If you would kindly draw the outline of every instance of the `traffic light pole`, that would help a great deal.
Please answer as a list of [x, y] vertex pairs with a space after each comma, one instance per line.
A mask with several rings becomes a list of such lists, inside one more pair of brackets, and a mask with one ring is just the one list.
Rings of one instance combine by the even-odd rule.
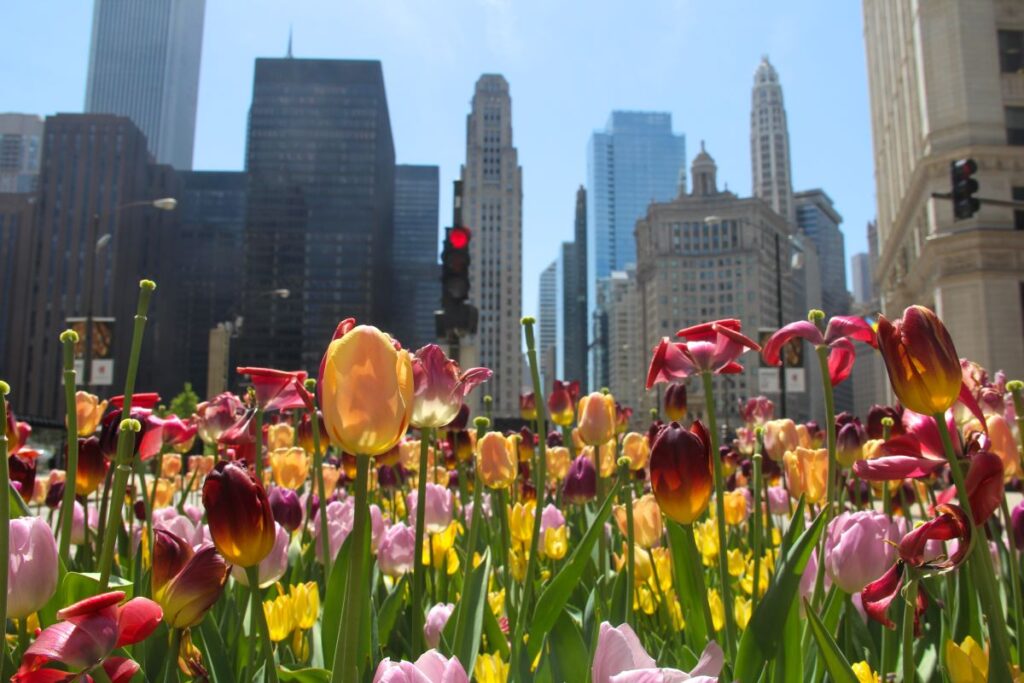
[[[985, 198], [977, 198], [978, 203], [994, 206], [1011, 208], [1024, 209], [1024, 201], [1016, 200], [1004, 200]], [[953, 193], [932, 192], [931, 198], [953, 200]]]

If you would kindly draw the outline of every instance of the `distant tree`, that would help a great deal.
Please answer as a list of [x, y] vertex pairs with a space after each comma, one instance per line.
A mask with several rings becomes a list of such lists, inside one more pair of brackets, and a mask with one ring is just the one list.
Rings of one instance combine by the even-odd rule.
[[193, 390], [191, 383], [186, 382], [182, 391], [171, 400], [168, 412], [184, 419], [192, 416], [195, 412], [199, 401], [199, 397]]

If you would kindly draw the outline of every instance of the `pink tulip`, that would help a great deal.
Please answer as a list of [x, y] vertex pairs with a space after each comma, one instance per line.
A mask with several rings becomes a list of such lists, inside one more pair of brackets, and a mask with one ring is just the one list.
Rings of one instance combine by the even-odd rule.
[[858, 593], [867, 585], [881, 576], [891, 565], [895, 559], [896, 550], [892, 543], [898, 542], [906, 532], [906, 522], [901, 518], [897, 521], [891, 520], [886, 514], [874, 511], [844, 512], [830, 522], [825, 542], [825, 567], [828, 575], [836, 585], [848, 594]]
[[[326, 508], [329, 544], [329, 548], [332, 558], [336, 558], [341, 546], [353, 528], [354, 520], [354, 499], [350, 497], [342, 501], [331, 501]], [[384, 522], [380, 508], [376, 505], [370, 505], [371, 536], [371, 547], [375, 549], [384, 531]], [[315, 544], [315, 550], [318, 561], [323, 562], [322, 551], [323, 546], [319, 539], [321, 527], [319, 520], [320, 509], [313, 518], [313, 525]]]
[[424, 637], [428, 647], [432, 649], [439, 647], [442, 632], [450, 617], [454, 610], [454, 604], [450, 603], [440, 603], [430, 608], [427, 614], [424, 626]]
[[[452, 521], [452, 511], [453, 499], [451, 491], [444, 486], [428, 482], [426, 486], [426, 499], [425, 516], [426, 532], [431, 533], [439, 533], [445, 530]], [[408, 518], [411, 526], [416, 521], [418, 491], [411, 491], [407, 497]]]
[[853, 470], [858, 477], [867, 481], [890, 481], [908, 478], [924, 478], [947, 463], [946, 461], [928, 457], [920, 457], [905, 455], [893, 455], [866, 460], [861, 460], [854, 463]]
[[373, 683], [469, 683], [469, 678], [457, 657], [446, 658], [432, 648], [418, 658], [415, 663], [404, 661], [394, 662], [387, 658], [381, 661], [374, 676]]
[[53, 533], [45, 521], [37, 516], [9, 520], [9, 560], [7, 578], [7, 617], [22, 619], [42, 608], [56, 591], [58, 575], [58, 552]]
[[448, 358], [437, 344], [429, 344], [416, 351], [412, 359], [412, 365], [414, 380], [414, 394], [411, 424], [417, 427], [443, 427], [456, 418], [463, 404], [464, 398], [473, 387], [491, 378], [493, 372], [486, 368], [472, 368], [462, 373], [457, 362]]
[[146, 426], [138, 448], [139, 455], [142, 460], [147, 460], [158, 454], [163, 447], [172, 447], [188, 444], [195, 436], [198, 428], [193, 424], [187, 424], [174, 414], [167, 418], [161, 418], [151, 413], [145, 417]]
[[563, 513], [553, 504], [548, 504], [542, 511], [540, 531], [541, 535], [545, 533], [547, 529], [556, 529], [566, 525], [566, 520]]
[[[288, 567], [288, 552], [290, 541], [290, 535], [286, 529], [275, 522], [275, 541], [272, 550], [258, 565], [259, 587], [265, 588], [273, 584], [283, 576]], [[231, 568], [232, 576], [241, 584], [248, 587], [248, 580], [245, 568], [236, 565]]]
[[377, 559], [381, 572], [392, 577], [398, 577], [411, 571], [415, 561], [415, 535], [414, 530], [401, 521], [390, 526], [384, 531], [377, 550]]
[[724, 663], [724, 656], [720, 647], [713, 641], [708, 643], [695, 667], [689, 673], [669, 668], [658, 668], [653, 658], [646, 652], [635, 633], [627, 623], [615, 628], [607, 622], [603, 622], [600, 627], [599, 637], [592, 666], [592, 683], [653, 683], [657, 681], [682, 681], [702, 677], [709, 682], [717, 681]]
[[216, 444], [222, 433], [236, 423], [238, 417], [244, 412], [244, 407], [240, 399], [230, 392], [225, 392], [205, 402], [201, 403], [197, 406], [194, 419], [196, 423], [199, 437], [207, 446]]
[[791, 512], [788, 491], [782, 486], [769, 486], [767, 490], [768, 507], [770, 514], [777, 515], [785, 515]]

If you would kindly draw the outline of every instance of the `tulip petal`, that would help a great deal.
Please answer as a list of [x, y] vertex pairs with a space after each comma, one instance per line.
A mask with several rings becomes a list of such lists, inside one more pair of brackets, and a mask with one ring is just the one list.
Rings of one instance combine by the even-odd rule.
[[163, 611], [157, 603], [147, 598], [137, 596], [120, 607], [118, 617], [118, 638], [116, 647], [133, 644], [144, 640], [156, 629], [163, 617]]
[[690, 677], [705, 676], [715, 677], [719, 676], [724, 665], [724, 654], [721, 648], [715, 641], [710, 641], [703, 651], [697, 664], [689, 673]]
[[999, 508], [1004, 496], [1004, 471], [1002, 460], [993, 453], [982, 451], [973, 455], [966, 479], [966, 487], [975, 524], [982, 527], [992, 514]]
[[762, 350], [762, 355], [766, 363], [775, 366], [780, 364], [781, 349], [792, 339], [804, 339], [817, 346], [825, 343], [820, 331], [815, 324], [807, 320], [801, 320], [789, 324], [781, 328], [772, 335]]
[[869, 481], [889, 481], [910, 478], [921, 478], [929, 475], [947, 463], [943, 460], [900, 455], [893, 455], [855, 462], [853, 468], [856, 475], [862, 479]]
[[831, 344], [828, 359], [828, 368], [831, 384], [836, 386], [848, 378], [852, 371], [856, 353], [852, 343], [849, 340], [841, 338]]
[[878, 348], [877, 336], [874, 329], [864, 318], [857, 316], [834, 316], [829, 320], [824, 337], [825, 343], [830, 344], [841, 338], [864, 342], [874, 348]]
[[129, 683], [140, 668], [139, 664], [130, 659], [121, 657], [108, 657], [103, 663], [103, 668], [112, 683]]
[[111, 591], [109, 592], [89, 597], [66, 607], [57, 612], [57, 618], [60, 620], [68, 620], [92, 614], [119, 603], [127, 595], [122, 591]]
[[[113, 649], [116, 639], [117, 622], [112, 618], [96, 617], [87, 620], [81, 625], [68, 621], [61, 621], [46, 628], [26, 650], [22, 658], [21, 670], [26, 672], [38, 669], [51, 661], [60, 662], [76, 670], [87, 668], [96, 664]], [[27, 677], [21, 680], [33, 680]]]
[[648, 390], [658, 382], [670, 382], [677, 379], [684, 379], [697, 370], [692, 362], [683, 352], [685, 345], [673, 342], [665, 336], [653, 350], [653, 355], [647, 378], [646, 386]]
[[895, 624], [887, 615], [888, 607], [898, 595], [902, 582], [902, 575], [905, 567], [902, 562], [898, 561], [879, 579], [867, 585], [861, 592], [862, 605], [868, 616], [889, 629], [895, 629]]

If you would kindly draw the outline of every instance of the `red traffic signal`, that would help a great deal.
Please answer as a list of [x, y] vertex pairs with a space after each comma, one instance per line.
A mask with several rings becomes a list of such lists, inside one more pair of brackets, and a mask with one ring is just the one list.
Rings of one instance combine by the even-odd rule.
[[471, 233], [469, 229], [465, 227], [454, 227], [449, 231], [448, 238], [449, 242], [454, 249], [464, 249], [468, 247], [471, 236]]

